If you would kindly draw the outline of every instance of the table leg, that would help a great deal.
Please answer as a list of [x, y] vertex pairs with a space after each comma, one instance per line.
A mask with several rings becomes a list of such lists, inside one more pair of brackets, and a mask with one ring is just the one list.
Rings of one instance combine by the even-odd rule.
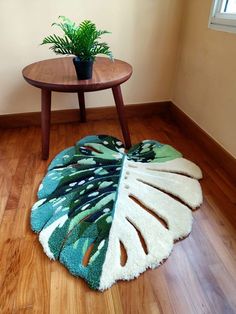
[[78, 92], [78, 96], [80, 111], [80, 118], [81, 122], [86, 122], [86, 117], [85, 102], [84, 92]]
[[51, 91], [49, 90], [42, 89], [41, 92], [41, 119], [42, 139], [42, 159], [44, 160], [48, 159], [49, 153], [50, 132], [50, 128], [51, 108]]
[[113, 95], [115, 102], [118, 115], [122, 131], [125, 143], [125, 146], [127, 149], [131, 147], [131, 141], [128, 126], [125, 116], [125, 112], [123, 99], [121, 90], [120, 85], [119, 85], [112, 88]]

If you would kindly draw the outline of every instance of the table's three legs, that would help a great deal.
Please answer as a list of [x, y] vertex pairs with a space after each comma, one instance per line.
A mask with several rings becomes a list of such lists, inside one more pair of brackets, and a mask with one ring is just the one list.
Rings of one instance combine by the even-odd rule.
[[41, 92], [41, 118], [42, 138], [42, 159], [44, 160], [48, 159], [49, 153], [50, 130], [51, 110], [51, 91], [42, 89]]
[[[51, 109], [51, 91], [43, 89], [41, 91], [41, 116], [42, 138], [42, 159], [48, 159], [49, 153], [50, 131]], [[124, 104], [122, 95], [120, 85], [119, 85], [112, 88], [114, 98], [119, 119], [124, 139], [126, 148], [130, 148], [131, 144], [130, 136], [128, 127], [127, 122], [125, 116]], [[80, 109], [80, 114], [81, 122], [86, 122], [85, 100], [83, 92], [79, 92], [78, 97]]]
[[85, 99], [84, 92], [80, 92], [79, 91], [78, 96], [80, 111], [80, 121], [82, 122], [86, 122], [86, 116], [85, 103]]
[[125, 115], [125, 112], [123, 99], [120, 85], [119, 85], [112, 88], [113, 95], [115, 102], [118, 115], [122, 131], [124, 140], [125, 142], [125, 146], [127, 149], [131, 147], [131, 141], [128, 126]]

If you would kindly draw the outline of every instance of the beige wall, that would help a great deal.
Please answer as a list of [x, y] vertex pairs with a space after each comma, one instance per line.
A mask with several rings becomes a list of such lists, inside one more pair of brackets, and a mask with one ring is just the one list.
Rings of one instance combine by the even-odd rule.
[[[42, 59], [55, 57], [46, 46], [39, 46], [42, 38], [54, 31], [50, 27], [51, 23], [56, 20], [59, 15], [65, 15], [72, 19], [91, 19], [96, 22], [99, 27], [107, 29], [113, 33], [106, 37], [111, 46], [115, 57], [126, 60], [132, 64], [134, 69], [133, 77], [123, 86], [124, 96], [126, 103], [137, 103], [161, 101], [170, 99], [171, 88], [176, 60], [176, 52], [178, 44], [178, 36], [183, 0], [128, 0], [105, 0], [101, 1], [87, 0], [72, 0], [68, 1], [62, 0], [43, 0], [39, 1], [25, 0], [0, 0], [0, 7], [1, 50], [0, 67], [1, 86], [0, 99], [0, 114], [39, 111], [40, 107], [39, 90], [30, 86], [22, 79], [21, 70], [25, 65]], [[78, 105], [76, 95], [64, 94], [53, 94], [53, 109], [72, 108]], [[112, 105], [113, 101], [110, 91], [106, 91], [87, 95], [87, 106], [99, 106]]]
[[202, 128], [229, 152], [236, 157], [236, 54], [236, 34], [227, 33], [208, 29], [208, 19], [212, 0], [186, 0], [181, 33], [180, 50], [178, 61], [178, 66], [174, 86], [172, 99], [176, 105], [180, 108], [188, 115]]

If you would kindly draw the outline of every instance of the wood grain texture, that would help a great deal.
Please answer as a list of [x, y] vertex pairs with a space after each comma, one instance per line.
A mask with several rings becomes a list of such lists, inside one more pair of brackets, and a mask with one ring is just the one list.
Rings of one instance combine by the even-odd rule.
[[82, 122], [86, 122], [86, 115], [85, 100], [85, 96], [83, 92], [79, 92], [78, 95], [79, 104], [80, 110], [80, 121]]
[[42, 89], [41, 92], [41, 119], [42, 139], [42, 159], [47, 159], [49, 154], [50, 135], [51, 117], [51, 92], [50, 90]]
[[125, 148], [129, 149], [131, 146], [131, 142], [129, 130], [126, 117], [125, 116], [125, 110], [123, 98], [120, 85], [119, 85], [112, 88], [113, 95], [116, 105], [116, 107], [123, 135], [124, 140]]
[[201, 208], [194, 212], [193, 230], [188, 238], [175, 244], [173, 252], [167, 261], [157, 269], [147, 271], [135, 280], [128, 282], [119, 282], [103, 293], [95, 292], [89, 289], [84, 281], [71, 275], [61, 264], [49, 260], [44, 253], [36, 235], [30, 229], [30, 208], [36, 200], [36, 192], [51, 159], [64, 148], [71, 146], [80, 138], [90, 134], [106, 133], [121, 138], [121, 131], [117, 120], [89, 121], [85, 124], [76, 123], [56, 125], [52, 125], [51, 132], [52, 144], [49, 161], [41, 161], [41, 131], [39, 127], [1, 130], [0, 137], [0, 283], [0, 313], [4, 313], [95, 314], [131, 314], [135, 313], [150, 314], [206, 314], [232, 314], [236, 312], [236, 237], [235, 233], [236, 223], [236, 188], [227, 174], [198, 143], [183, 133], [178, 126], [167, 117], [150, 116], [145, 118], [133, 117], [129, 122], [132, 142], [136, 143], [144, 139], [155, 139], [173, 146], [181, 151], [185, 157], [197, 163], [203, 171], [204, 178], [201, 182], [204, 195], [204, 202]]
[[39, 88], [50, 89], [51, 91], [70, 92], [77, 92], [82, 91], [84, 92], [100, 90], [110, 88], [114, 86], [119, 85], [128, 80], [132, 74], [132, 66], [123, 61], [115, 59], [114, 61], [103, 57], [97, 57], [94, 63], [92, 79], [86, 80], [79, 80], [78, 81], [73, 63], [73, 57], [64, 57], [45, 60], [34, 63], [25, 67], [22, 72], [23, 76], [28, 83]]

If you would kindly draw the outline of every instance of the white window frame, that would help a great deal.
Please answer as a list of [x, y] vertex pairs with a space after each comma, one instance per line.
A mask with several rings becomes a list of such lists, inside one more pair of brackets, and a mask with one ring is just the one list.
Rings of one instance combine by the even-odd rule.
[[222, 31], [231, 32], [236, 33], [236, 14], [222, 13], [221, 10], [222, 6], [225, 2], [227, 0], [213, 0], [212, 3], [211, 11], [209, 19], [209, 28]]

